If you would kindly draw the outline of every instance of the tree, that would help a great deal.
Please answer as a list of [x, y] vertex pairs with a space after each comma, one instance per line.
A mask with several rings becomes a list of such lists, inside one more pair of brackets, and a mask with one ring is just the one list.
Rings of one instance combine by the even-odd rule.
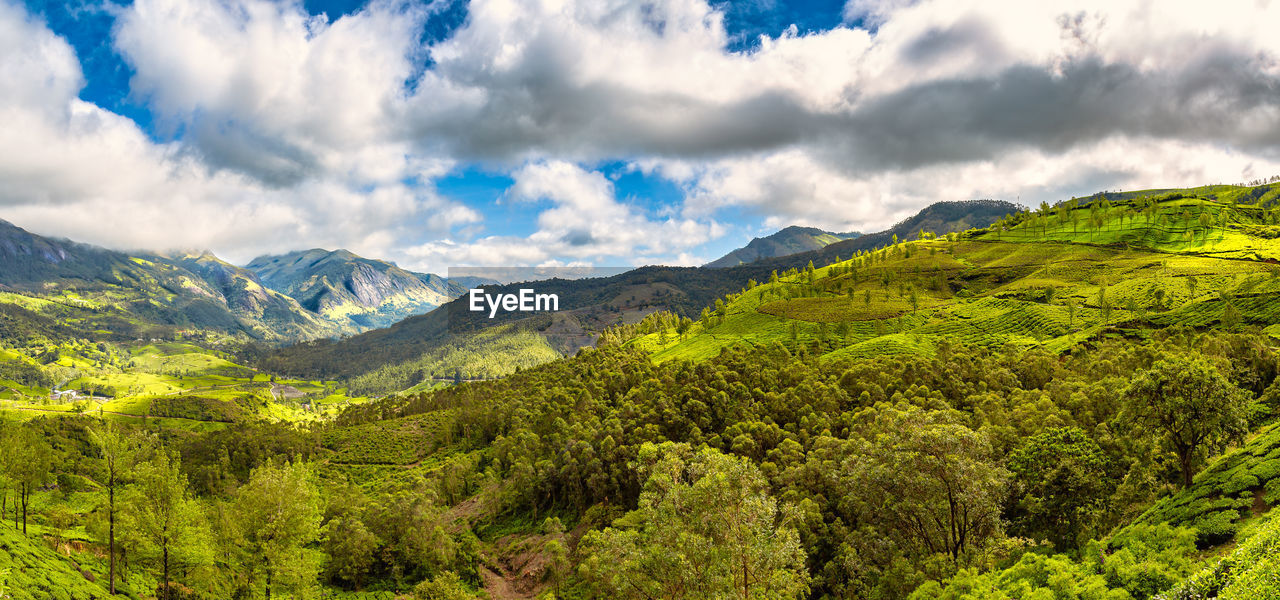
[[273, 591], [296, 592], [308, 589], [315, 584], [319, 568], [318, 556], [305, 546], [318, 538], [323, 510], [321, 495], [313, 481], [312, 469], [305, 463], [274, 462], [254, 469], [247, 484], [238, 490], [235, 499], [235, 513], [242, 527], [251, 579], [262, 573], [266, 598], [270, 598]]
[[960, 564], [1001, 532], [1000, 508], [1010, 474], [998, 465], [986, 436], [962, 424], [962, 416], [954, 411], [932, 411], [904, 405], [873, 409], [862, 416], [863, 438], [844, 468], [844, 476], [850, 483], [851, 497], [863, 519], [885, 535], [899, 537], [923, 557], [942, 553], [954, 564]]
[[100, 427], [90, 429], [89, 433], [90, 439], [102, 454], [104, 474], [104, 490], [107, 496], [108, 540], [109, 564], [109, 592], [115, 595], [116, 563], [117, 558], [115, 528], [118, 512], [116, 496], [124, 482], [122, 475], [130, 471], [130, 464], [133, 454], [131, 441], [113, 422], [104, 422]]
[[1125, 392], [1127, 416], [1130, 421], [1148, 424], [1158, 428], [1163, 442], [1177, 456], [1181, 470], [1183, 487], [1189, 486], [1204, 454], [1218, 449], [1246, 433], [1248, 397], [1233, 385], [1212, 365], [1204, 359], [1175, 355], [1157, 362], [1152, 368], [1140, 372]]
[[1007, 463], [1013, 475], [1013, 504], [1011, 518], [1016, 531], [1031, 538], [1042, 531], [1059, 550], [1073, 549], [1089, 538], [1111, 491], [1106, 472], [1106, 457], [1101, 447], [1082, 430], [1076, 427], [1047, 429], [1029, 439], [1009, 456]]
[[358, 590], [362, 587], [364, 578], [373, 565], [375, 551], [380, 543], [377, 536], [371, 532], [357, 516], [350, 514], [332, 519], [324, 528], [326, 553], [329, 557], [328, 568], [334, 578], [349, 582]]
[[1223, 327], [1229, 330], [1234, 330], [1240, 325], [1242, 318], [1238, 309], [1230, 301], [1226, 301], [1221, 320]]
[[583, 570], [598, 596], [625, 599], [660, 598], [724, 598], [751, 599], [800, 597], [808, 591], [808, 576], [799, 536], [792, 523], [796, 516], [768, 494], [768, 483], [758, 468], [746, 459], [726, 455], [710, 448], [695, 452], [687, 445], [668, 442], [658, 445], [644, 443], [633, 465], [645, 481], [636, 509], [617, 522], [625, 525], [586, 534], [579, 549], [586, 558]]
[[20, 505], [22, 520], [22, 533], [26, 535], [30, 501], [33, 490], [45, 481], [53, 465], [53, 450], [43, 436], [27, 426], [18, 426], [11, 431], [7, 440], [8, 454], [5, 469], [7, 476], [17, 493], [17, 503], [15, 513]]
[[430, 579], [423, 581], [413, 588], [413, 600], [472, 600], [476, 598], [475, 594], [468, 591], [455, 572], [448, 571]]
[[186, 476], [181, 473], [178, 455], [160, 446], [149, 459], [141, 463], [133, 470], [135, 483], [129, 487], [122, 520], [139, 538], [145, 558], [158, 565], [162, 584], [159, 600], [168, 600], [172, 592], [171, 584], [173, 568], [209, 563], [208, 526], [198, 501], [190, 494]]

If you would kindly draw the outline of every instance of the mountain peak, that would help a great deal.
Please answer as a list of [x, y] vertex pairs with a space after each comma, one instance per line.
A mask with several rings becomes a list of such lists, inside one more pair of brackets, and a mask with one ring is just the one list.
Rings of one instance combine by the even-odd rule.
[[762, 259], [782, 256], [819, 249], [835, 242], [858, 237], [860, 233], [832, 233], [818, 228], [795, 225], [791, 225], [769, 236], [753, 238], [745, 247], [733, 251], [704, 266], [712, 268], [724, 268], [752, 262]]

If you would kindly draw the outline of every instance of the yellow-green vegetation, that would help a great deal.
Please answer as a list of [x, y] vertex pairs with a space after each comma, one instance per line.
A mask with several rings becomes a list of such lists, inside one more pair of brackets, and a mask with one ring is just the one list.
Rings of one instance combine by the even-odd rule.
[[385, 366], [352, 378], [347, 382], [351, 393], [370, 396], [402, 391], [413, 393], [429, 390], [442, 384], [463, 380], [490, 379], [503, 376], [560, 358], [560, 354], [550, 346], [543, 335], [512, 325], [503, 325], [471, 334], [457, 334], [447, 343], [438, 346], [411, 361]]
[[91, 343], [80, 339], [0, 350], [0, 410], [23, 419], [42, 414], [82, 414], [131, 423], [144, 423], [202, 431], [243, 420], [306, 421], [331, 418], [346, 406], [367, 400], [346, 395], [346, 387], [330, 382], [278, 378], [238, 364], [230, 354], [189, 341], [117, 342]]
[[[0, 527], [0, 597], [18, 600], [105, 600], [111, 597], [106, 586], [102, 585], [106, 575], [106, 569], [102, 561], [88, 553], [76, 553], [73, 557], [50, 546], [59, 539], [54, 535], [25, 536], [11, 527]], [[140, 598], [121, 587], [122, 598]]]
[[[629, 342], [663, 361], [677, 358], [703, 360], [737, 344], [763, 346], [775, 342], [831, 359], [891, 353], [933, 353], [939, 340], [984, 345], [1042, 346], [1058, 353], [1105, 330], [1124, 332], [1176, 324], [1198, 326], [1280, 325], [1280, 237], [1280, 209], [1235, 202], [1249, 196], [1252, 189], [1220, 186], [1173, 192], [1130, 193], [1113, 201], [1099, 197], [1009, 216], [987, 229], [938, 238], [927, 234], [827, 265], [777, 273], [767, 282], [752, 282], [704, 312], [696, 322], [678, 332], [673, 325], [658, 328]], [[1252, 199], [1273, 200], [1276, 192], [1268, 191]]]
[[1199, 543], [1204, 546], [1217, 545], [1234, 538], [1241, 526], [1253, 518], [1269, 512], [1272, 507], [1280, 504], [1280, 426], [1270, 426], [1252, 437], [1248, 442], [1218, 459], [1195, 477], [1193, 485], [1157, 502], [1134, 522], [1149, 524], [1166, 523], [1193, 528], [1197, 531]]
[[[989, 229], [893, 242], [887, 247], [748, 281], [692, 319], [665, 312], [603, 332], [598, 348], [516, 371], [514, 361], [538, 346], [536, 334], [501, 329], [415, 363], [380, 345], [412, 344], [417, 330], [400, 327], [345, 350], [353, 360], [394, 363], [360, 386], [417, 389], [345, 407], [332, 419], [289, 417], [346, 403], [340, 382], [273, 380], [200, 343], [141, 342], [99, 345], [63, 338], [6, 347], [14, 384], [64, 389], [62, 379], [112, 390], [138, 388], [99, 405], [31, 404], [21, 423], [0, 422], [4, 496], [29, 510], [30, 540], [55, 527], [84, 542], [71, 553], [130, 558], [117, 566], [147, 595], [167, 581], [200, 598], [322, 595], [333, 590], [453, 598], [494, 597], [641, 598], [1104, 599], [1275, 598], [1276, 503], [1280, 501], [1280, 273], [1271, 261], [1272, 188], [1212, 188], [1102, 196], [1006, 217]], [[118, 422], [129, 450], [127, 476], [112, 484], [100, 428]], [[151, 516], [172, 508], [183, 536], [157, 536]], [[476, 381], [460, 365], [480, 360], [507, 376]], [[102, 526], [112, 511], [108, 488], [121, 491], [116, 533]], [[158, 419], [196, 423], [182, 431], [151, 426]], [[322, 342], [299, 351], [324, 353]]]

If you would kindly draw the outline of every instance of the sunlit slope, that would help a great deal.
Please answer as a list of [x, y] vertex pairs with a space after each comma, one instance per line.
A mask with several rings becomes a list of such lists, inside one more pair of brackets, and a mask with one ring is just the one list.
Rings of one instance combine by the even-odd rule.
[[[84, 556], [78, 553], [75, 558], [56, 552], [41, 537], [28, 537], [10, 527], [0, 527], [0, 598], [11, 598], [15, 600], [104, 600], [112, 597], [104, 583], [106, 579], [105, 565], [96, 559], [90, 564], [78, 563]], [[119, 598], [138, 598], [135, 594], [128, 593], [128, 585], [118, 585]]]
[[[1271, 207], [1276, 192], [1261, 188], [1213, 187], [1129, 195], [1111, 200], [1100, 197], [1012, 215], [988, 228], [938, 239], [927, 233], [919, 240], [903, 242], [813, 269], [789, 271], [728, 296], [682, 332], [672, 326], [631, 341], [658, 359], [706, 359], [735, 344], [765, 345], [775, 343], [831, 358], [907, 352], [928, 354], [949, 343], [1037, 345], [1060, 351], [1111, 326], [1121, 332], [1180, 324], [1198, 326], [1280, 325], [1280, 265], [1273, 264], [1280, 255], [1280, 211]], [[1263, 204], [1239, 204], [1241, 199], [1260, 200]]]
[[185, 429], [205, 430], [243, 421], [297, 421], [324, 418], [353, 403], [363, 402], [365, 398], [349, 398], [345, 388], [331, 382], [279, 378], [242, 366], [226, 353], [190, 342], [172, 341], [117, 343], [94, 343], [70, 340], [61, 343], [0, 350], [0, 411], [9, 417], [28, 418], [40, 415], [81, 414], [136, 423], [148, 421]]

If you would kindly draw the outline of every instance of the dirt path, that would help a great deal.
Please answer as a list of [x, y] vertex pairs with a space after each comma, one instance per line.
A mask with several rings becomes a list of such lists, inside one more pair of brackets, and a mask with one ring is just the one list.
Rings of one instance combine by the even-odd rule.
[[481, 565], [480, 572], [485, 591], [489, 594], [491, 600], [523, 600], [536, 597], [535, 596], [518, 592], [510, 580], [505, 576], [494, 571], [487, 566]]

